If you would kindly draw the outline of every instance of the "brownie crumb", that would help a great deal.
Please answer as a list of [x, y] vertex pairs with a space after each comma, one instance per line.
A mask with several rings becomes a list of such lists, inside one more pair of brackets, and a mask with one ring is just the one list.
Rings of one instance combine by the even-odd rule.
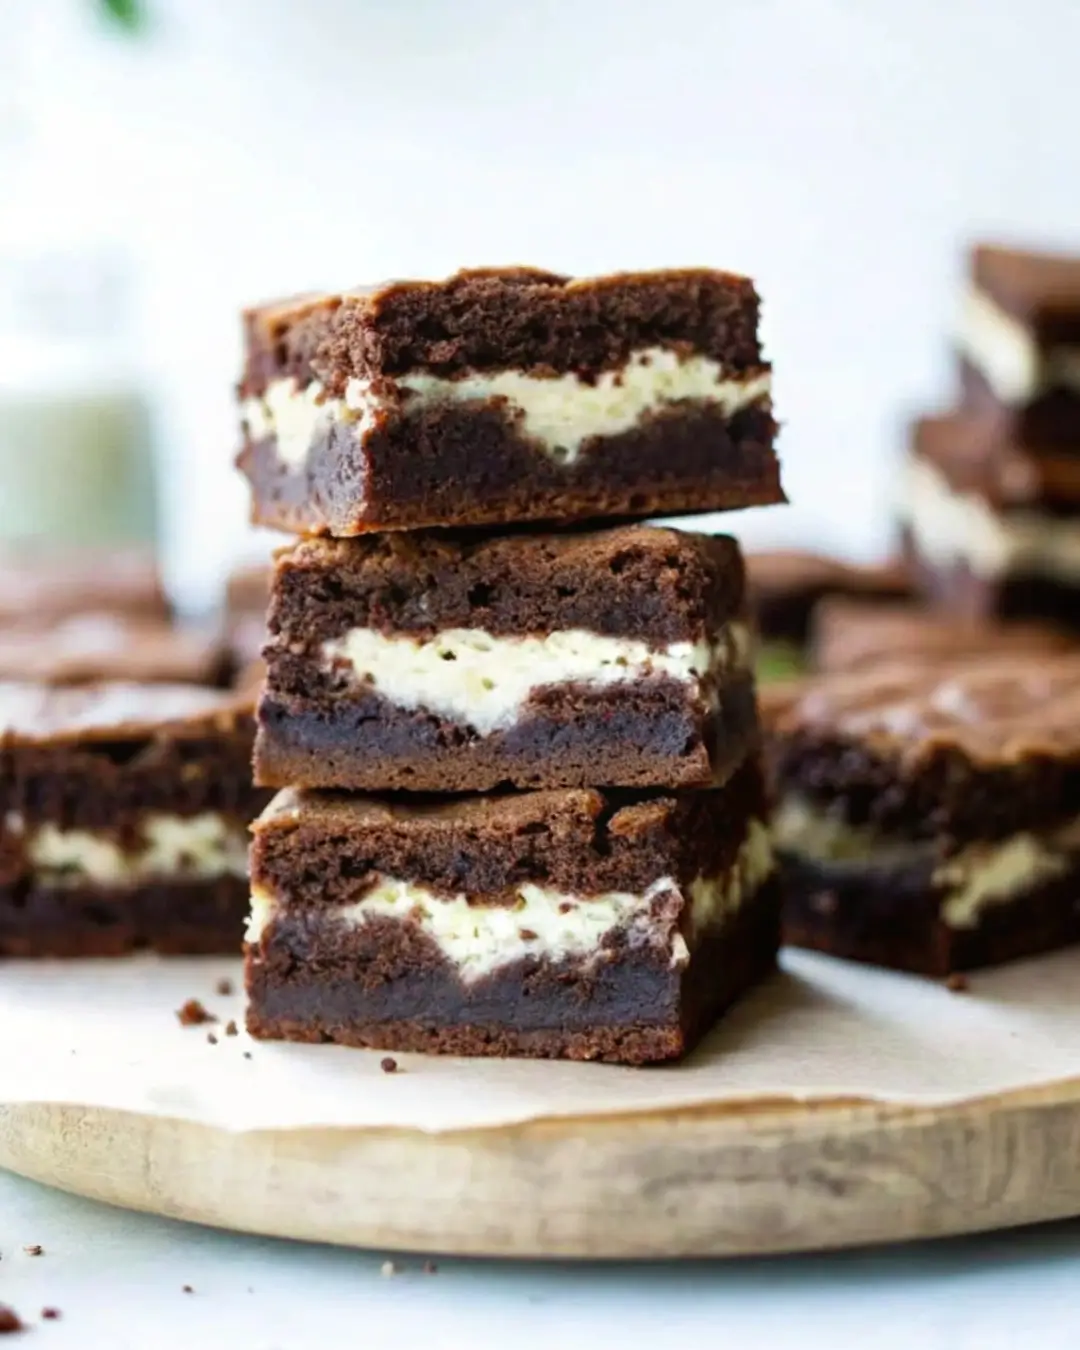
[[243, 1051], [243, 1057], [248, 1060], [252, 1060], [252, 1053], [249, 1051]]
[[25, 1325], [13, 1309], [9, 1306], [0, 1304], [0, 1334], [16, 1333], [26, 1329]]
[[212, 1031], [207, 1034], [207, 1042], [212, 1045], [216, 1045], [218, 1042], [218, 1038]]
[[182, 1026], [193, 1026], [216, 1022], [218, 1019], [204, 1007], [198, 999], [192, 998], [186, 1001], [176, 1013], [177, 1018]]
[[193, 1294], [195, 1289], [189, 1284], [184, 1284], [182, 1287], [182, 1291], [186, 1294]]
[[229, 1037], [234, 1037], [238, 1035], [238, 1029], [236, 1021], [230, 1018], [225, 1027], [225, 1035]]
[[30, 1244], [23, 1247], [23, 1249], [26, 1254], [32, 1256], [41, 1256], [44, 1252], [44, 1247], [40, 1244]]
[[381, 1060], [380, 1065], [383, 1072], [388, 1074], [396, 1072], [398, 1068], [397, 1060], [390, 1056], [386, 1056]]
[[227, 978], [222, 978], [217, 983], [215, 987], [216, 992], [219, 996], [226, 997], [231, 996], [235, 990], [232, 981]]
[[967, 992], [970, 986], [967, 976], [959, 972], [954, 972], [949, 975], [945, 981], [946, 987], [950, 992], [958, 993]]
[[41, 1312], [42, 1319], [47, 1320], [59, 1320], [61, 1316], [60, 1309], [53, 1307], [44, 1307]]
[[383, 1262], [380, 1268], [380, 1275], [385, 1278], [393, 1277], [397, 1272], [397, 1268], [393, 1262], [388, 1260]]
[[438, 1272], [438, 1266], [433, 1260], [426, 1260], [423, 1264], [423, 1273], [432, 1275]]

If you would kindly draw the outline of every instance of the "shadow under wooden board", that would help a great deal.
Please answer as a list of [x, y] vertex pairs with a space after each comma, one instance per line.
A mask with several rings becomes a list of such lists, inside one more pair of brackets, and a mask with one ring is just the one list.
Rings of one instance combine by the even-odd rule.
[[239, 1132], [137, 1112], [47, 1104], [0, 1105], [0, 1166], [68, 1191], [129, 1208], [239, 1231], [362, 1247], [481, 1256], [600, 1258], [649, 1258], [777, 1253], [952, 1235], [1080, 1215], [1080, 1079], [944, 1107], [886, 1106], [852, 1100], [809, 1105], [774, 1100], [639, 1114], [535, 1121], [515, 1126], [435, 1134], [409, 1129], [345, 1128]]

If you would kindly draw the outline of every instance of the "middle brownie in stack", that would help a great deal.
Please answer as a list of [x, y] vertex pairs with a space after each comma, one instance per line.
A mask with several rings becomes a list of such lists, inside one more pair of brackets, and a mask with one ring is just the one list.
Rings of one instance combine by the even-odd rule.
[[[248, 317], [249, 363], [242, 387], [257, 519], [351, 538], [308, 537], [279, 555], [273, 575], [255, 765], [257, 783], [283, 790], [255, 825], [247, 960], [248, 1028], [258, 1036], [471, 1054], [521, 1054], [643, 1062], [680, 1056], [776, 960], [779, 898], [768, 838], [742, 556], [734, 540], [621, 523], [604, 530], [536, 533], [512, 528], [522, 521], [574, 522], [673, 511], [722, 509], [780, 500], [766, 367], [756, 341], [757, 298], [749, 281], [722, 273], [676, 272], [569, 282], [540, 273], [479, 273], [273, 308]], [[263, 396], [273, 415], [252, 421], [252, 400]]]

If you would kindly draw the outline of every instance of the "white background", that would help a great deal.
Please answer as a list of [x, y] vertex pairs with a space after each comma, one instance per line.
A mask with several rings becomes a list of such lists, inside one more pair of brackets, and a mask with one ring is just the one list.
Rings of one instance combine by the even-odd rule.
[[867, 556], [886, 547], [891, 463], [906, 415], [949, 396], [947, 338], [965, 241], [976, 234], [1080, 245], [1080, 5], [1071, 0], [584, 0], [147, 0], [154, 23], [137, 41], [109, 36], [93, 18], [92, 0], [0, 0], [13, 90], [48, 140], [36, 196], [44, 220], [77, 218], [99, 233], [121, 236], [135, 253], [141, 275], [140, 354], [158, 396], [168, 477], [169, 541], [188, 581], [208, 580], [243, 540], [245, 496], [231, 469], [238, 305], [271, 295], [399, 275], [442, 274], [462, 264], [520, 260], [572, 271], [701, 262], [750, 272], [762, 289], [792, 510], [759, 512], [737, 524], [746, 539], [801, 539]]

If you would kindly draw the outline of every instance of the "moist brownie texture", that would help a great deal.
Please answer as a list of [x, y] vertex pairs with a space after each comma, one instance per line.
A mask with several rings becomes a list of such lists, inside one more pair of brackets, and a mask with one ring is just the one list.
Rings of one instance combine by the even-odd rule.
[[940, 440], [931, 447], [925, 437], [917, 451], [908, 457], [899, 495], [902, 545], [917, 590], [961, 618], [1047, 621], [1075, 629], [1080, 625], [1080, 518], [1075, 505], [1061, 498], [1059, 478], [1056, 497], [1045, 491], [1034, 505], [1023, 485], [1006, 490], [1000, 482], [980, 482], [960, 449], [946, 454]]
[[38, 543], [6, 544], [0, 550], [0, 623], [39, 623], [46, 626], [62, 617], [80, 615], [90, 611], [117, 612], [164, 621], [170, 614], [155, 557], [149, 550], [133, 547], [107, 549], [103, 548], [57, 549]]
[[766, 718], [771, 768], [779, 798], [772, 831], [786, 879], [784, 940], [855, 959], [933, 975], [1009, 960], [1076, 941], [1080, 931], [1080, 656], [988, 657], [945, 665], [897, 666], [809, 680], [775, 701]]
[[823, 600], [815, 609], [811, 642], [813, 668], [824, 673], [852, 671], [893, 663], [945, 663], [959, 659], [1012, 653], [1019, 656], [1058, 653], [1078, 649], [1078, 636], [1046, 625], [963, 620], [909, 605], [882, 605], [836, 597]]
[[681, 1056], [731, 1002], [773, 968], [777, 944], [778, 896], [769, 843], [760, 769], [751, 761], [720, 791], [651, 795], [565, 790], [394, 806], [353, 795], [284, 791], [256, 823], [252, 859], [253, 898], [247, 950], [248, 1028], [254, 1036], [472, 1055], [524, 1055], [641, 1063]]
[[463, 271], [443, 282], [396, 282], [365, 290], [307, 297], [257, 308], [245, 315], [246, 362], [239, 388], [244, 440], [238, 463], [251, 483], [255, 521], [288, 531], [348, 536], [372, 530], [669, 515], [782, 502], [770, 399], [770, 372], [757, 339], [759, 299], [748, 278], [704, 269], [626, 274], [582, 280], [524, 268]]
[[223, 685], [229, 669], [228, 652], [219, 632], [202, 628], [174, 626], [171, 622], [116, 612], [88, 613], [62, 618], [46, 628], [24, 622], [0, 627], [0, 680], [24, 680], [63, 684], [78, 684], [121, 679], [136, 682], [157, 682]]
[[147, 946], [169, 952], [238, 951], [247, 904], [246, 826], [267, 799], [252, 788], [249, 765], [253, 732], [252, 711], [221, 692], [194, 686], [111, 683], [64, 688], [15, 683], [0, 684], [0, 956], [108, 956]]
[[982, 244], [973, 250], [970, 282], [957, 331], [965, 408], [991, 420], [1026, 445], [1054, 445], [1080, 441], [1080, 256], [1032, 252]]
[[593, 533], [488, 537], [445, 532], [306, 540], [278, 556], [269, 618], [268, 679], [259, 707], [255, 776], [261, 785], [458, 792], [520, 787], [708, 785], [726, 779], [757, 737], [750, 632], [743, 606], [744, 566], [735, 540], [643, 526], [626, 526]]

